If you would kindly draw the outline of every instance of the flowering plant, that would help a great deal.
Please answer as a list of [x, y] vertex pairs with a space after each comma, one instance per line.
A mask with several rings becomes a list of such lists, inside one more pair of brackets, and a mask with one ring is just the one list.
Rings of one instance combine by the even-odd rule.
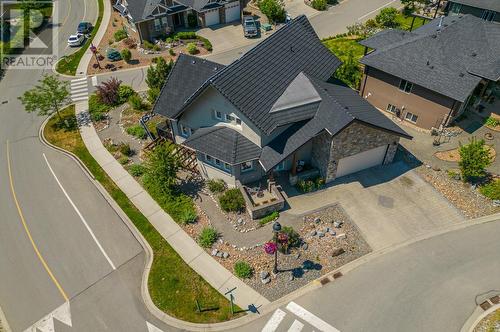
[[269, 242], [264, 244], [264, 249], [267, 254], [274, 254], [277, 250], [278, 249], [276, 244], [272, 242]]

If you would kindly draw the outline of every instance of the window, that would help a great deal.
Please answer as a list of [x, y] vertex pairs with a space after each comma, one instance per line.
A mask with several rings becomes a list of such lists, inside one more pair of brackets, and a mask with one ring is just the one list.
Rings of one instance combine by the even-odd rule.
[[222, 112], [215, 110], [214, 109], [214, 114], [215, 118], [221, 120], [223, 119]]
[[159, 19], [155, 19], [154, 22], [154, 26], [156, 31], [160, 31], [162, 27], [161, 22], [161, 20]]
[[405, 116], [405, 119], [408, 121], [415, 123], [417, 122], [418, 116], [409, 112], [407, 112]]
[[455, 14], [459, 14], [461, 10], [461, 6], [463, 5], [456, 3], [451, 3], [450, 12]]
[[206, 163], [218, 168], [223, 171], [228, 172], [226, 173], [231, 173], [231, 165], [220, 160], [209, 155], [205, 154], [204, 156]]
[[231, 165], [227, 163], [224, 163], [224, 169], [230, 172], [231, 170]]
[[481, 18], [484, 20], [488, 21], [492, 21], [495, 17], [496, 12], [488, 10], [484, 10]]
[[389, 104], [388, 105], [386, 110], [390, 112], [395, 114], [397, 109], [395, 105]]
[[241, 120], [242, 119], [236, 118], [236, 124], [240, 126], [241, 126], [241, 122], [242, 124]]
[[279, 171], [283, 171], [285, 168], [285, 161], [283, 161], [279, 163], [274, 169], [274, 170], [278, 172]]
[[226, 121], [231, 122], [232, 122], [236, 119], [234, 117], [228, 114], [225, 115]]
[[161, 21], [163, 25], [168, 25], [168, 20], [166, 16], [164, 17], [163, 18], [162, 16]]
[[241, 164], [241, 172], [247, 172], [252, 170], [253, 168], [253, 163], [252, 161], [248, 161]]
[[210, 163], [213, 163], [213, 158], [209, 155], [205, 155], [205, 160]]
[[185, 137], [189, 137], [191, 134], [192, 133], [191, 128], [188, 127], [182, 124], [180, 124], [181, 136]]
[[407, 81], [402, 79], [400, 82], [399, 88], [400, 90], [405, 92], [406, 93], [410, 93], [412, 89], [412, 83], [411, 83]]
[[221, 161], [219, 159], [215, 159], [215, 164], [220, 167], [221, 165]]

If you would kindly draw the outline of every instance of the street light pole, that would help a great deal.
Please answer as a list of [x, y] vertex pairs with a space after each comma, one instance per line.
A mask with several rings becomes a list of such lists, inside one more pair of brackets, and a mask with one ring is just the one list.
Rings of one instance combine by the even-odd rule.
[[276, 274], [278, 273], [277, 252], [278, 254], [278, 233], [280, 232], [281, 228], [281, 227], [280, 223], [276, 221], [273, 225], [273, 229], [275, 242], [276, 248], [275, 253], [275, 257], [274, 268], [273, 270], [274, 274]]

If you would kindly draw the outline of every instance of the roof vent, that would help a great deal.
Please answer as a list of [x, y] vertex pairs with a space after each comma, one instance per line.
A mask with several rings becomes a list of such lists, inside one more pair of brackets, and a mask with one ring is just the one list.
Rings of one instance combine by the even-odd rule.
[[426, 64], [428, 67], [430, 63], [429, 60], [427, 60]]
[[437, 35], [435, 34], [431, 36], [433, 39], [437, 38]]
[[348, 110], [350, 108], [347, 106], [345, 106], [344, 109]]
[[459, 75], [460, 77], [464, 77], [465, 74], [461, 72]]
[[476, 51], [475, 53], [474, 51], [471, 55], [472, 57], [476, 57], [477, 55]]
[[290, 46], [290, 50], [293, 54], [295, 51], [293, 46]]
[[194, 60], [192, 60], [192, 64], [195, 64], [197, 62]]
[[216, 65], [214, 68], [214, 71], [217, 71], [218, 69], [218, 67]]
[[434, 69], [434, 66], [432, 65], [428, 68], [433, 69]]

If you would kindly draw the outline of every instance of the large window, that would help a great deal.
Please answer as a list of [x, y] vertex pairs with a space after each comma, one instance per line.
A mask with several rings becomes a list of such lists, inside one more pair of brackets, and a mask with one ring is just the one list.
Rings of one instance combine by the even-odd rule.
[[241, 172], [247, 172], [253, 170], [253, 163], [252, 161], [248, 161], [241, 164]]
[[455, 14], [459, 14], [461, 10], [461, 6], [463, 5], [456, 3], [451, 3], [450, 10], [451, 13]]
[[486, 10], [484, 10], [481, 18], [484, 20], [488, 21], [492, 21], [495, 18], [496, 14], [494, 11]]
[[223, 120], [223, 115], [221, 111], [214, 110], [214, 114], [215, 118], [219, 120]]
[[215, 167], [228, 173], [231, 173], [231, 165], [220, 160], [209, 155], [206, 154], [204, 155], [206, 163], [211, 165]]
[[418, 118], [418, 116], [412, 113], [408, 112], [407, 112], [405, 116], [405, 118], [408, 122], [409, 121], [413, 123], [416, 123]]
[[412, 89], [412, 83], [402, 79], [400, 82], [399, 88], [400, 90], [405, 92], [406, 93], [410, 93]]
[[161, 21], [160, 19], [155, 19], [154, 22], [154, 26], [156, 31], [161, 31], [162, 26]]

